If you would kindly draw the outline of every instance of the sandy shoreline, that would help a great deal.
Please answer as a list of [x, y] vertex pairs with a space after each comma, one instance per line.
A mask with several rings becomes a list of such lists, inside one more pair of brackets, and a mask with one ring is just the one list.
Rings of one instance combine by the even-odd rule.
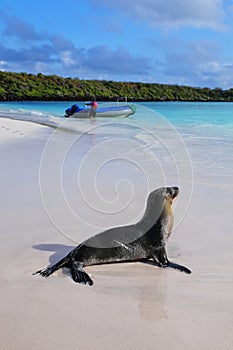
[[[94, 280], [94, 287], [76, 285], [67, 273], [60, 271], [47, 279], [31, 275], [34, 271], [56, 261], [67, 253], [74, 246], [73, 242], [59, 232], [48, 216], [42, 202], [39, 183], [39, 171], [41, 158], [50, 130], [44, 126], [18, 121], [0, 118], [0, 154], [2, 195], [1, 208], [1, 238], [0, 253], [2, 265], [1, 276], [1, 326], [0, 330], [1, 348], [5, 350], [38, 349], [56, 349], [81, 348], [86, 350], [93, 349], [149, 349], [153, 348], [186, 350], [199, 349], [233, 349], [233, 337], [232, 333], [233, 313], [232, 249], [233, 243], [232, 226], [232, 190], [195, 184], [190, 207], [184, 219], [175, 231], [169, 243], [168, 251], [171, 260], [189, 267], [194, 272], [189, 276], [170, 269], [162, 270], [148, 264], [138, 263], [87, 267]], [[89, 236], [92, 230], [83, 224], [83, 234]]]

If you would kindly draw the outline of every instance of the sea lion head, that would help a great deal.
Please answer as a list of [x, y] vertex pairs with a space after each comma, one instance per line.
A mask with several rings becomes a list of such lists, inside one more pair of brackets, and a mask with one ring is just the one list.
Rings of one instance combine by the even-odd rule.
[[166, 188], [166, 192], [165, 196], [166, 200], [170, 202], [171, 205], [173, 201], [176, 198], [179, 193], [179, 188], [177, 187], [168, 187]]
[[148, 198], [148, 202], [151, 204], [153, 203], [157, 203], [167, 201], [172, 204], [173, 201], [177, 196], [179, 192], [179, 188], [174, 186], [175, 187], [163, 187], [155, 190], [151, 192]]
[[177, 196], [179, 192], [179, 188], [174, 186], [175, 187], [163, 187], [155, 190], [150, 193], [148, 197], [146, 209], [144, 216], [142, 220], [146, 219], [148, 225], [152, 225], [160, 218], [168, 215], [172, 216], [172, 203], [173, 201]]

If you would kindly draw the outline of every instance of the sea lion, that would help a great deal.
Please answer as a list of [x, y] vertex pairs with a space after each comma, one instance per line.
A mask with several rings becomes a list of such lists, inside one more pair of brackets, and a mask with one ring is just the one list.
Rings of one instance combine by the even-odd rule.
[[154, 261], [155, 265], [163, 268], [168, 267], [174, 268], [189, 274], [191, 272], [187, 267], [170, 262], [167, 257], [165, 246], [173, 227], [173, 220], [172, 203], [179, 193], [178, 187], [165, 187], [152, 191], [148, 196], [146, 209], [142, 218], [138, 223], [126, 226], [110, 228], [86, 240], [71, 251], [68, 255], [52, 266], [45, 268], [34, 273], [47, 277], [57, 270], [63, 267], [70, 268], [72, 277], [75, 282], [92, 285], [93, 281], [83, 268], [86, 266], [109, 263], [136, 261], [145, 261], [151, 259]]

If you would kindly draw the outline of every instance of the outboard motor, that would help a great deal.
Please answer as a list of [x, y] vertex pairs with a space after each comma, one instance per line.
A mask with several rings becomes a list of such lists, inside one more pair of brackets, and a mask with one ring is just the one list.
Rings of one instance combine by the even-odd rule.
[[65, 117], [67, 118], [71, 116], [75, 113], [80, 110], [80, 109], [77, 104], [75, 104], [65, 110]]

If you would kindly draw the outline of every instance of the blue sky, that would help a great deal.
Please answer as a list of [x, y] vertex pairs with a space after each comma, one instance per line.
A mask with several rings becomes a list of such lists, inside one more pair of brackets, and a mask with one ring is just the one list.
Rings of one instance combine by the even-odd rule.
[[123, 81], [135, 81], [150, 82], [208, 87], [220, 87], [224, 89], [233, 87], [233, 0], [65, 0], [58, 0], [13, 0], [0, 0], [0, 70], [19, 72], [54, 74], [66, 77], [78, 77], [82, 79], [101, 79]]

